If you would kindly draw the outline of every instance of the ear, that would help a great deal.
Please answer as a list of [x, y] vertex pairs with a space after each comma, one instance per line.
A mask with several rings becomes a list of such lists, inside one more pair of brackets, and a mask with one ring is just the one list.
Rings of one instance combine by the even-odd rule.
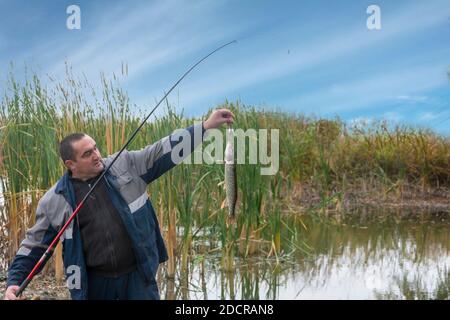
[[65, 161], [64, 162], [64, 163], [68, 170], [69, 169], [70, 171], [74, 171], [73, 170], [75, 166], [74, 161], [72, 160], [67, 160]]

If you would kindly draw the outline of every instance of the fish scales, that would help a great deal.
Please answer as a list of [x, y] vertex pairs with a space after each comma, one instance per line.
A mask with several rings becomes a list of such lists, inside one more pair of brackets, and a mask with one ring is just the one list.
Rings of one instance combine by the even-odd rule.
[[237, 184], [236, 165], [234, 159], [234, 148], [233, 143], [234, 135], [233, 130], [230, 126], [227, 131], [227, 143], [225, 151], [225, 179], [226, 197], [228, 208], [228, 212], [229, 216], [234, 218], [235, 214], [237, 198]]

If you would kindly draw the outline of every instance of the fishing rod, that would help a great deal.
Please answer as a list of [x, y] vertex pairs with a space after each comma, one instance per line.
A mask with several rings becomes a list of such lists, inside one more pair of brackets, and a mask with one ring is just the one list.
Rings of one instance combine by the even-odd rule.
[[60, 238], [82, 207], [89, 196], [106, 173], [111, 167], [126, 148], [129, 145], [148, 119], [158, 107], [181, 81], [198, 65], [214, 53], [231, 44], [237, 42], [236, 39], [217, 48], [201, 59], [185, 72], [160, 100], [151, 111], [134, 131], [128, 140], [123, 146], [111, 162], [97, 179], [86, 195], [83, 198], [69, 218], [58, 233], [47, 249], [22, 283], [16, 293], [16, 297], [19, 297], [37, 273], [37, 270], [46, 263], [51, 256], [56, 245]]

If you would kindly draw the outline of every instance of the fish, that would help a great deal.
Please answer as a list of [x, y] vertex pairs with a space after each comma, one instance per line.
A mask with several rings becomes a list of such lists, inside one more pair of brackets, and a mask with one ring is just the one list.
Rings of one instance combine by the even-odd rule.
[[225, 171], [225, 179], [226, 199], [228, 207], [228, 214], [230, 218], [234, 218], [236, 213], [237, 193], [237, 182], [236, 165], [234, 159], [234, 142], [233, 144], [234, 136], [234, 131], [230, 125], [227, 130], [227, 140], [224, 157]]

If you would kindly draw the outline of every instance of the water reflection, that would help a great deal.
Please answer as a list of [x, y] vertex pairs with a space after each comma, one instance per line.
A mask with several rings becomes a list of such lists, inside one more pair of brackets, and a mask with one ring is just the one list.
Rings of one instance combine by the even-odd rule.
[[187, 270], [178, 270], [175, 279], [166, 280], [164, 267], [160, 270], [159, 279], [162, 298], [169, 299], [448, 299], [450, 288], [450, 224], [447, 215], [402, 217], [390, 214], [365, 218], [341, 217], [339, 223], [332, 219], [321, 219], [309, 216], [302, 218], [307, 230], [300, 225], [287, 221], [288, 226], [298, 225], [298, 246], [304, 241], [315, 250], [312, 255], [306, 255], [300, 251], [284, 256], [278, 265], [275, 258], [260, 257], [235, 258], [235, 272], [223, 272], [220, 267], [221, 254], [192, 256]]

